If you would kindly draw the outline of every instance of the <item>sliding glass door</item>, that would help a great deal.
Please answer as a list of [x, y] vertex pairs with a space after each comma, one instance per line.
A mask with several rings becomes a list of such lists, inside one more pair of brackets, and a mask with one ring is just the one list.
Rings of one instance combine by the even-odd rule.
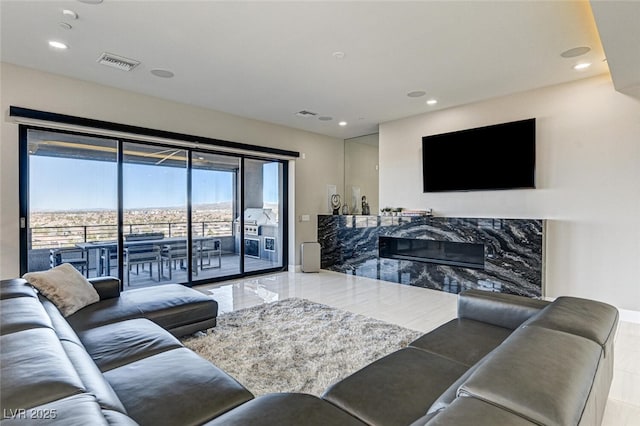
[[193, 277], [194, 281], [198, 281], [237, 275], [242, 272], [242, 267], [238, 244], [239, 238], [237, 224], [234, 220], [239, 210], [240, 165], [241, 161], [238, 157], [202, 152], [192, 152], [191, 188], [192, 194], [192, 230], [194, 251], [199, 272], [197, 277]]
[[119, 276], [125, 289], [168, 283], [197, 284], [284, 268], [286, 264], [286, 162], [184, 147], [180, 145], [146, 143], [39, 129], [22, 130], [21, 204], [25, 221], [22, 240], [22, 272], [47, 269], [61, 263], [71, 263], [88, 277]]
[[187, 208], [187, 151], [179, 148], [124, 142], [122, 161], [122, 205], [123, 219], [122, 228], [124, 251], [123, 249], [124, 286], [148, 285], [150, 282], [175, 283], [188, 281], [189, 252], [187, 246], [188, 213]]
[[270, 269], [282, 265], [282, 251], [283, 235], [281, 215], [283, 211], [283, 174], [282, 163], [278, 162], [253, 159], [246, 159], [244, 171], [245, 182], [244, 189], [244, 257], [245, 271], [249, 272]]
[[[45, 270], [63, 263], [71, 263], [88, 278], [106, 274], [99, 249], [93, 244], [99, 241], [109, 241], [115, 244], [117, 239], [117, 214], [118, 210], [117, 195], [117, 140], [42, 130], [29, 129], [27, 133], [26, 156], [27, 161], [22, 164], [23, 187], [28, 186], [27, 194], [22, 193], [25, 238], [23, 238], [23, 272]], [[118, 252], [114, 249], [113, 260], [117, 263]], [[27, 185], [23, 185], [25, 176]]]

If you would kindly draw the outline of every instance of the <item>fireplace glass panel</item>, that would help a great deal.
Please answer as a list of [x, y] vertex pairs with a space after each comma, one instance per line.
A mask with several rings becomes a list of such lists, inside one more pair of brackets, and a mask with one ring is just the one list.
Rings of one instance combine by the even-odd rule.
[[448, 241], [388, 237], [381, 236], [379, 239], [379, 257], [386, 258], [416, 261], [428, 263], [456, 266], [479, 269], [484, 269], [484, 245], [479, 243], [452, 242]]

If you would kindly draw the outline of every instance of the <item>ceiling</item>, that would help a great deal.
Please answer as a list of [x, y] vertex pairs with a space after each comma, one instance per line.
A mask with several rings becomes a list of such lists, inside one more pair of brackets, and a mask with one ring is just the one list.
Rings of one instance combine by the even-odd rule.
[[[378, 132], [378, 123], [476, 101], [607, 73], [616, 64], [605, 54], [589, 1], [326, 1], [245, 2], [241, 1], [125, 1], [111, 0], [57, 1], [1, 0], [1, 61], [193, 105], [345, 139]], [[616, 17], [615, 1], [594, 5], [605, 18], [607, 53], [625, 39], [637, 49], [640, 30], [624, 31]], [[622, 57], [622, 86], [639, 87], [640, 73], [634, 77], [640, 58], [619, 47], [616, 57]], [[129, 73], [99, 64], [97, 59], [104, 51], [141, 62]], [[560, 53], [584, 45], [592, 49], [579, 57], [563, 58]], [[173, 71], [174, 78], [161, 78], [149, 73], [153, 68]], [[49, 39], [64, 42], [69, 48], [61, 51], [48, 46]], [[579, 62], [593, 63], [587, 70], [577, 71], [572, 67]], [[77, 20], [62, 14], [63, 8], [75, 11]], [[295, 114], [303, 109], [318, 115], [302, 117]], [[406, 96], [411, 91], [425, 91], [422, 97]], [[426, 99], [438, 100], [437, 105], [426, 105]], [[332, 117], [326, 122], [318, 117]]]

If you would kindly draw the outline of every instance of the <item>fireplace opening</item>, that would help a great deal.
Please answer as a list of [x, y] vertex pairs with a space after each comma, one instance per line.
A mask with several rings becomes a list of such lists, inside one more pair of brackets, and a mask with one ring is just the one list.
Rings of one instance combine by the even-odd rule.
[[469, 243], [419, 239], [400, 238], [379, 236], [379, 257], [384, 258], [415, 261], [427, 263], [464, 267], [484, 270], [484, 244], [478, 243]]

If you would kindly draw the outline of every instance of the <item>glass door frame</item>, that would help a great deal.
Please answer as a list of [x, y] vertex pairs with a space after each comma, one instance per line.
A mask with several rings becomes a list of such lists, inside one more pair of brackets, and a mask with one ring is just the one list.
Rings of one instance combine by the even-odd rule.
[[[289, 214], [288, 210], [289, 196], [288, 174], [289, 170], [288, 164], [290, 160], [241, 152], [225, 151], [205, 143], [195, 146], [166, 143], [157, 143], [114, 135], [94, 134], [84, 131], [75, 131], [28, 124], [19, 124], [18, 130], [19, 138], [19, 226], [20, 276], [28, 271], [29, 201], [29, 171], [28, 130], [47, 131], [82, 136], [117, 140], [117, 198], [118, 260], [123, 259], [124, 245], [123, 174], [123, 143], [131, 143], [185, 149], [188, 158], [186, 187], [187, 195], [187, 247], [189, 259], [193, 259], [192, 198], [192, 152], [200, 152], [237, 157], [240, 161], [239, 183], [238, 200], [234, 200], [234, 205], [238, 206], [239, 232], [240, 242], [244, 241], [244, 203], [245, 188], [243, 176], [245, 158], [280, 163], [282, 172], [282, 192], [280, 201], [283, 207], [280, 213], [282, 230], [282, 251], [281, 264], [275, 267], [252, 271], [245, 271], [244, 260], [244, 244], [240, 244], [239, 250], [240, 260], [240, 272], [236, 274], [193, 281], [193, 271], [187, 267], [187, 282], [181, 284], [188, 286], [200, 285], [250, 276], [283, 271], [288, 269]], [[124, 264], [118, 261], [118, 276], [123, 291]]]

